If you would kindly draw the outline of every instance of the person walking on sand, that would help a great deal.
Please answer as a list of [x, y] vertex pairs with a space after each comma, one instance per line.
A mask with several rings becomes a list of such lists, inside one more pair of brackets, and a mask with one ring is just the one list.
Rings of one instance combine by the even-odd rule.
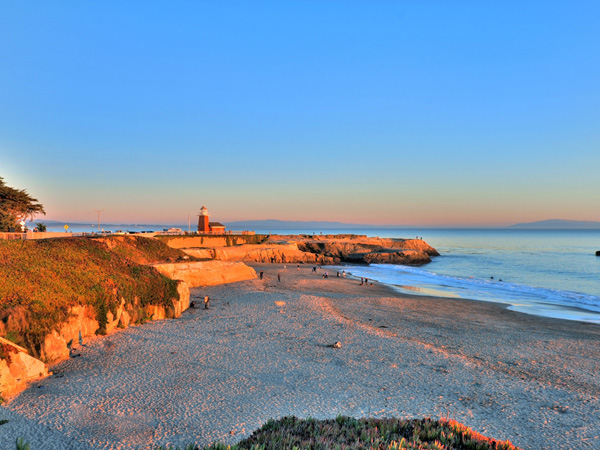
[[260, 271], [259, 276], [262, 281], [263, 278], [263, 271]]
[[281, 277], [280, 273], [277, 274], [278, 282], [281, 282]]
[[204, 298], [204, 309], [209, 309], [209, 302], [210, 300], [208, 295], [207, 294]]

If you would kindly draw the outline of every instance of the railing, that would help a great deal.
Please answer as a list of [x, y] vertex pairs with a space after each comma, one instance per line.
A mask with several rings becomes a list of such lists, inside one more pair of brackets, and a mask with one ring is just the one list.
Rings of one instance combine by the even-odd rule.
[[92, 233], [82, 233], [60, 232], [34, 232], [30, 231], [26, 233], [0, 232], [0, 240], [30, 240], [54, 238], [61, 238], [76, 237], [90, 235], [95, 235]]
[[237, 235], [253, 235], [256, 233], [253, 231], [238, 231], [230, 230], [228, 231], [220, 231], [198, 232], [187, 232], [184, 234], [191, 235], [212, 235], [216, 236]]
[[[85, 232], [71, 233], [73, 232], [34, 232], [30, 231], [26, 233], [4, 232], [0, 232], [0, 240], [32, 240], [54, 238], [83, 237], [86, 236], [94, 237], [101, 236], [112, 236], [122, 234], [120, 233], [107, 233]], [[238, 236], [245, 235], [255, 235], [255, 231], [238, 231], [228, 230], [230, 231], [192, 232], [185, 231], [179, 232], [165, 232], [167, 231], [147, 233], [149, 232], [136, 232], [131, 234], [134, 234], [152, 238], [155, 235], [177, 235], [200, 236], [204, 235], [217, 236], [225, 236], [234, 235]]]
[[22, 240], [26, 239], [26, 233], [3, 232], [2, 232], [0, 232], [0, 239], [5, 240]]

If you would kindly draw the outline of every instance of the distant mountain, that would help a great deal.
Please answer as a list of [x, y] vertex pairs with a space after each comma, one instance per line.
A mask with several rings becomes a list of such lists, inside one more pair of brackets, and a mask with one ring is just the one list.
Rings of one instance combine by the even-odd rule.
[[360, 224], [353, 224], [337, 222], [321, 221], [294, 221], [272, 220], [250, 220], [248, 221], [242, 221], [228, 222], [224, 225], [231, 229], [258, 229], [281, 230], [307, 229], [314, 230], [341, 229], [354, 229], [377, 228], [383, 228], [385, 227]]
[[592, 221], [578, 221], [570, 220], [550, 219], [546, 220], [526, 223], [520, 223], [509, 226], [509, 228], [530, 229], [600, 229], [600, 222]]

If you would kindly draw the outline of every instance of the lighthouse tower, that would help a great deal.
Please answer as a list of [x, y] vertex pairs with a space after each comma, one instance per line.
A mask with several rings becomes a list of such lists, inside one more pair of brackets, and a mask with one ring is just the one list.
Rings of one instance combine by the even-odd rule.
[[210, 231], [209, 220], [209, 215], [206, 206], [203, 206], [200, 211], [199, 217], [198, 228], [198, 232], [201, 233], [207, 233]]

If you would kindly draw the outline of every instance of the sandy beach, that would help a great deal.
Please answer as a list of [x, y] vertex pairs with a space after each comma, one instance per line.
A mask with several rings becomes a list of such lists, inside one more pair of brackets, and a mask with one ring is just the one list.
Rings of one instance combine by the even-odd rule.
[[[382, 285], [360, 286], [360, 281], [312, 272], [312, 266], [255, 265], [256, 272], [264, 271], [264, 279], [192, 290], [197, 301], [209, 294], [210, 309], [193, 308], [179, 318], [149, 323], [86, 342], [80, 356], [53, 366], [54, 376], [38, 382], [0, 408], [0, 420], [10, 420], [0, 427], [0, 448], [13, 448], [16, 437], [23, 436], [34, 449], [151, 449], [159, 445], [209, 444], [217, 439], [230, 444], [246, 436], [269, 419], [289, 415], [330, 419], [339, 414], [361, 417], [397, 417], [448, 416], [496, 439], [508, 439], [524, 449], [600, 449], [600, 325], [549, 319], [512, 312], [497, 304], [463, 300], [401, 295]], [[334, 342], [341, 342], [341, 348], [332, 348]]]

